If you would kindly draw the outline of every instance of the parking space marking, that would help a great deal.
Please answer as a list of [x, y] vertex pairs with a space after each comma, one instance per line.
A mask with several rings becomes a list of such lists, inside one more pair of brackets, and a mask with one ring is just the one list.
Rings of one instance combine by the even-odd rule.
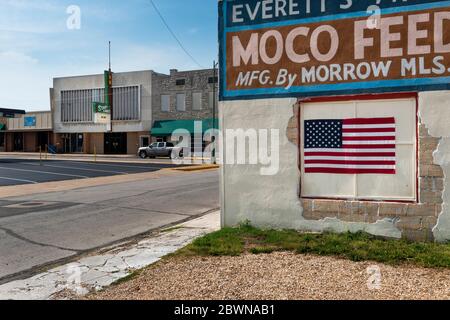
[[38, 182], [29, 180], [21, 179], [14, 178], [0, 177], [0, 180], [8, 180], [12, 181], [23, 182], [35, 184], [38, 184]]
[[119, 165], [110, 164], [100, 163], [96, 163], [96, 165], [106, 166], [119, 167], [128, 168], [145, 169], [164, 169], [164, 167], [159, 167], [145, 166], [137, 166]]
[[[126, 172], [112, 171], [97, 169], [84, 168], [78, 167], [60, 166], [44, 164], [43, 166], [46, 167], [58, 168], [65, 169], [70, 169], [88, 171], [97, 172], [110, 173], [117, 174], [121, 174], [125, 175], [129, 173]], [[36, 166], [40, 166], [39, 164], [33, 163], [24, 163], [22, 164]]]
[[21, 171], [25, 172], [42, 173], [50, 175], [66, 176], [80, 178], [90, 178], [87, 176], [78, 175], [66, 174], [58, 173], [43, 171], [31, 170], [25, 169], [21, 169], [5, 167], [0, 167], [0, 169], [10, 170], [15, 171]]

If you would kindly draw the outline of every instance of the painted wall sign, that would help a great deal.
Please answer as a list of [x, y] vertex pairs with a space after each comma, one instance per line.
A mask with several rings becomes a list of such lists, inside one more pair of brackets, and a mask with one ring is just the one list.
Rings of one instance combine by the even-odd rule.
[[406, 0], [402, 1], [386, 0], [224, 0], [219, 3], [221, 72], [221, 100], [232, 100], [274, 97], [301, 97], [364, 93], [441, 90], [450, 90], [450, 1], [434, 0]]
[[35, 116], [31, 116], [29, 117], [24, 117], [24, 127], [35, 127], [36, 125], [36, 118]]

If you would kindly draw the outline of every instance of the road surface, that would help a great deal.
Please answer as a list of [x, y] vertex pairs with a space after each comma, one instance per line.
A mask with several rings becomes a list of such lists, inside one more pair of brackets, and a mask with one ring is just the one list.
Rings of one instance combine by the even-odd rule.
[[172, 168], [177, 166], [170, 163], [150, 163], [146, 161], [142, 161], [142, 163], [112, 162], [104, 162], [100, 161], [96, 162], [82, 161], [64, 160], [52, 161], [54, 160], [42, 161], [34, 159], [8, 158], [0, 157], [0, 187], [5, 186], [29, 184], [35, 184], [45, 182], [82, 179], [140, 173], [157, 171], [166, 168]]
[[83, 188], [74, 190], [0, 199], [0, 283], [8, 282], [14, 279], [29, 276], [52, 264], [64, 262], [93, 250], [169, 225], [180, 222], [219, 208], [219, 177], [218, 170], [170, 175], [142, 181]]

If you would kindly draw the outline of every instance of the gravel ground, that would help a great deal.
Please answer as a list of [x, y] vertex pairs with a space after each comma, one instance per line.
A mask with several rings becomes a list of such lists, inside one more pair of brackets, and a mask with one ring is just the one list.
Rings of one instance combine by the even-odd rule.
[[[87, 299], [120, 300], [167, 300], [171, 299], [190, 300], [216, 299], [221, 300], [234, 299], [238, 300], [261, 299], [286, 300], [304, 300], [319, 299], [323, 300], [348, 299], [352, 300], [369, 299], [450, 299], [450, 270], [426, 269], [404, 265], [395, 267], [376, 263], [366, 262], [358, 263], [340, 259], [307, 255], [298, 255], [291, 253], [272, 253], [274, 254], [254, 255], [249, 254], [238, 257], [194, 257], [184, 258], [180, 257], [170, 258], [146, 269], [137, 277], [99, 293], [91, 295]], [[381, 284], [378, 290], [369, 290], [367, 267], [378, 265], [381, 275]]]

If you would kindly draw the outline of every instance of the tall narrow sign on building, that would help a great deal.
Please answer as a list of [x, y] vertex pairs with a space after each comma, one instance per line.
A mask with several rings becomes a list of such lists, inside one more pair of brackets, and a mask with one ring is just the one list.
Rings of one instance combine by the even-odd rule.
[[373, 0], [233, 0], [224, 0], [219, 3], [220, 11], [221, 100], [233, 100], [272, 97], [328, 96], [345, 94], [439, 90], [450, 90], [450, 1], [432, 0], [382, 1], [378, 4]]
[[99, 124], [106, 124], [108, 128], [107, 131], [111, 131], [111, 120], [112, 114], [111, 116], [112, 94], [112, 73], [109, 69], [109, 71], [104, 71], [104, 85], [105, 83], [103, 102], [93, 102], [94, 123]]

